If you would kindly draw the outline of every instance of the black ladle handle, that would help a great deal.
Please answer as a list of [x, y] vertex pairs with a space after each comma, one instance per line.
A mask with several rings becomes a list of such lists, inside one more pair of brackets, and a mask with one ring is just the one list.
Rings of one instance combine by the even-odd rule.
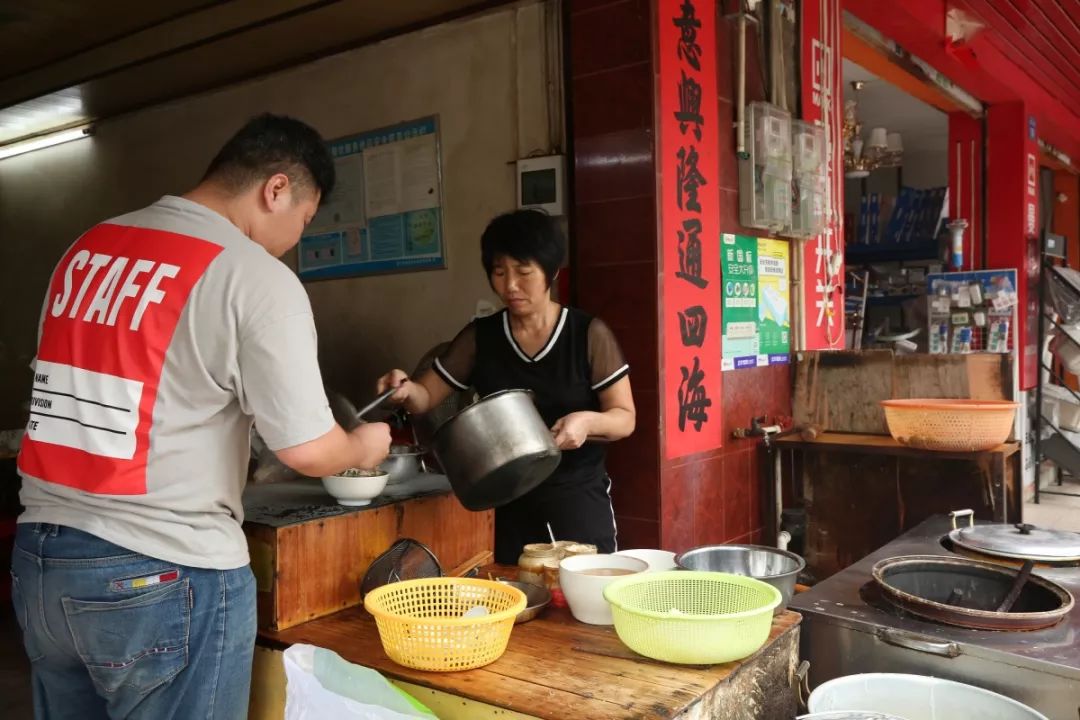
[[1028, 559], [1024, 563], [1013, 584], [1008, 594], [996, 610], [997, 612], [1006, 613], [1010, 612], [1017, 600], [1024, 586], [1027, 582], [1031, 574], [1034, 564], [1033, 560]]

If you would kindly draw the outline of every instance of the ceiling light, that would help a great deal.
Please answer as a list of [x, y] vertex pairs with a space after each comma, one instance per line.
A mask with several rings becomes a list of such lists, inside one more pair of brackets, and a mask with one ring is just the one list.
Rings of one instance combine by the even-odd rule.
[[903, 156], [903, 142], [899, 133], [889, 131], [883, 127], [876, 127], [871, 130], [868, 143], [862, 140], [862, 125], [857, 116], [859, 93], [865, 85], [865, 81], [855, 81], [851, 83], [853, 91], [850, 98], [844, 102], [844, 119], [842, 130], [844, 145], [845, 175], [849, 178], [867, 178], [872, 170], [883, 167], [897, 167], [901, 165]]
[[92, 129], [88, 126], [73, 128], [4, 145], [0, 145], [0, 160], [36, 150], [57, 145], [87, 137], [91, 134]]

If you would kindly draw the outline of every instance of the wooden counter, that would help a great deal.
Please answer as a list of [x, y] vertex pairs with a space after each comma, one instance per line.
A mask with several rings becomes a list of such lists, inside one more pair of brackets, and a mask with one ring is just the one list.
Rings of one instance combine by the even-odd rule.
[[280, 651], [295, 643], [307, 643], [333, 650], [349, 661], [376, 669], [424, 703], [443, 720], [478, 720], [486, 717], [609, 720], [633, 718], [755, 720], [791, 720], [797, 707], [791, 681], [797, 664], [800, 615], [788, 611], [774, 618], [769, 641], [757, 654], [741, 662], [712, 666], [689, 666], [665, 664], [639, 656], [620, 642], [612, 628], [586, 625], [574, 621], [568, 610], [549, 607], [535, 620], [515, 627], [505, 654], [493, 664], [475, 670], [452, 673], [435, 673], [412, 670], [395, 664], [384, 654], [373, 618], [359, 607], [282, 631], [260, 631], [252, 693], [252, 719], [280, 719], [284, 693]]
[[256, 578], [259, 627], [282, 629], [360, 604], [360, 582], [372, 561], [401, 537], [410, 537], [430, 547], [447, 575], [455, 575], [491, 560], [494, 537], [493, 511], [477, 512], [466, 510], [452, 493], [445, 476], [427, 474], [390, 486], [367, 507], [343, 507], [327, 494], [319, 480], [304, 480], [249, 487], [244, 493], [245, 521], [243, 525]]

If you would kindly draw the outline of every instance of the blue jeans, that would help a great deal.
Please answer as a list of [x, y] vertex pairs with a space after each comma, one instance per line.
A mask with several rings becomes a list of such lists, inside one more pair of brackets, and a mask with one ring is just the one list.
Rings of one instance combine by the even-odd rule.
[[240, 720], [247, 715], [251, 666], [256, 630], [256, 587], [249, 567], [226, 571], [191, 568], [141, 555], [79, 530], [49, 524], [19, 524], [12, 559], [13, 602], [31, 664], [35, 715], [38, 720], [115, 718]]

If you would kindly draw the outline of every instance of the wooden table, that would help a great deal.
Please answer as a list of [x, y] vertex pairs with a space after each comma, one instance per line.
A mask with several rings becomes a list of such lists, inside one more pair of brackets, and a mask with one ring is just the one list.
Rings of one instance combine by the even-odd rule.
[[811, 441], [794, 434], [776, 440], [777, 450], [794, 453], [802, 470], [795, 484], [801, 487], [808, 516], [805, 554], [808, 565], [819, 581], [852, 563], [931, 516], [971, 507], [979, 518], [1001, 522], [1020, 522], [1022, 518], [1022, 477], [1020, 443], [1010, 442], [988, 451], [952, 452], [920, 450], [901, 445], [890, 436], [825, 432]]
[[550, 607], [535, 620], [515, 627], [505, 654], [493, 664], [475, 670], [452, 673], [435, 673], [412, 670], [395, 664], [383, 652], [374, 620], [359, 607], [282, 631], [260, 630], [253, 681], [251, 718], [280, 718], [284, 694], [280, 652], [294, 643], [308, 643], [333, 650], [349, 661], [376, 669], [432, 709], [441, 719], [523, 718], [608, 720], [634, 718], [754, 720], [791, 720], [797, 707], [792, 686], [798, 651], [800, 615], [789, 611], [775, 617], [768, 643], [755, 655], [741, 662], [712, 666], [681, 666], [652, 661], [628, 650], [611, 628], [586, 625], [574, 621], [567, 610]]

